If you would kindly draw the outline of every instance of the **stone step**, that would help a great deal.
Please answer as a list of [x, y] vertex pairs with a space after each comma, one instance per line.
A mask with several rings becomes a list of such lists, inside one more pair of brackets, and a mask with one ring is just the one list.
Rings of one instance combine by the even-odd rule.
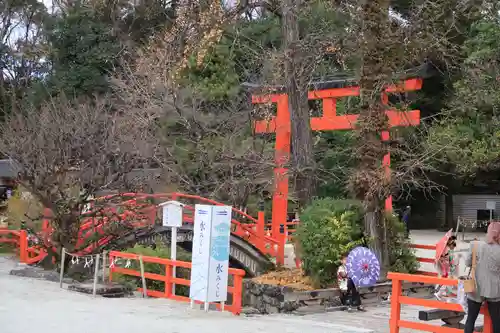
[[[105, 284], [99, 283], [96, 286], [96, 295], [111, 298], [111, 297], [116, 298], [132, 295], [132, 290], [129, 288], [120, 284], [114, 283], [109, 283]], [[68, 290], [74, 291], [82, 293], [91, 294], [93, 293], [93, 282], [84, 282], [82, 283], [75, 283], [68, 286]]]

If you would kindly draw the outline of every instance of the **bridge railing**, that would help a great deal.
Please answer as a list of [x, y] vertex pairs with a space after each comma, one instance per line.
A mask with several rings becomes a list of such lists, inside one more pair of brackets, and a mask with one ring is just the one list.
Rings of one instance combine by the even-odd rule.
[[[410, 244], [410, 248], [416, 249], [433, 251], [432, 253], [432, 257], [418, 257], [416, 258], [419, 263], [435, 264], [435, 257], [436, 245], [413, 244], [412, 244]], [[417, 273], [421, 275], [433, 276], [437, 276], [439, 275], [435, 272], [431, 271], [427, 271], [421, 269], [421, 270], [417, 271]]]
[[[288, 221], [285, 223], [281, 225], [280, 230], [286, 239], [287, 242], [293, 242], [293, 238], [295, 237], [295, 234], [300, 223], [300, 221], [295, 220], [293, 221]], [[266, 223], [265, 226], [266, 231], [271, 231], [272, 227], [272, 223]]]
[[[449, 303], [442, 301], [409, 297], [402, 294], [402, 286], [403, 282], [410, 282], [428, 284], [436, 284], [448, 286], [457, 286], [459, 280], [445, 278], [441, 278], [423, 275], [395, 273], [389, 272], [388, 279], [392, 280], [391, 304], [390, 323], [390, 333], [399, 333], [400, 328], [407, 328], [412, 330], [440, 333], [463, 333], [463, 329], [459, 329], [434, 325], [406, 320], [401, 320], [401, 305], [411, 305], [459, 312], [463, 312], [463, 307], [459, 304], [453, 303]], [[484, 320], [483, 333], [492, 333], [492, 322], [487, 310], [484, 306], [481, 311], [484, 315]]]
[[[82, 215], [83, 220], [79, 232], [80, 246], [91, 235], [95, 234], [96, 231], [102, 234], [102, 227], [111, 219], [105, 216], [108, 213], [112, 216], [120, 218], [124, 220], [131, 217], [135, 214], [142, 216], [141, 220], [136, 223], [137, 227], [154, 224], [156, 218], [158, 213], [158, 204], [167, 200], [177, 200], [184, 199], [212, 205], [225, 205], [216, 201], [198, 196], [174, 192], [169, 194], [124, 193], [105, 196], [94, 199], [94, 202], [100, 205], [106, 202], [117, 203], [111, 207], [101, 207], [98, 209], [96, 205]], [[263, 253], [268, 255], [276, 259], [277, 264], [284, 264], [284, 248], [285, 240], [281, 237], [267, 236], [264, 231], [264, 221], [261, 217], [256, 219], [244, 212], [236, 208], [232, 208], [233, 216], [231, 223], [231, 232], [236, 235], [247, 241]], [[193, 222], [194, 205], [186, 204], [185, 206], [183, 220], [189, 223]], [[103, 238], [94, 246], [104, 245], [110, 238]], [[130, 209], [127, 209], [119, 214], [117, 212], [120, 205], [125, 207], [130, 206]], [[97, 211], [101, 212], [100, 216], [95, 216]]]
[[[231, 232], [236, 235], [247, 241], [265, 254], [275, 258], [278, 264], [284, 264], [284, 244], [281, 238], [277, 239], [273, 237], [266, 236], [264, 232], [263, 220], [259, 218], [256, 219], [243, 211], [233, 207], [232, 209], [233, 217], [231, 223]], [[143, 200], [150, 198], [165, 200], [176, 200], [185, 199], [211, 205], [226, 205], [214, 200], [198, 196], [175, 192], [170, 194], [138, 194], [135, 198]], [[184, 209], [184, 213], [183, 220], [189, 223], [193, 223], [194, 205], [185, 204]], [[132, 195], [131, 192], [125, 195]]]
[[[191, 281], [187, 279], [177, 277], [173, 277], [173, 268], [176, 267], [191, 269], [191, 262], [175, 261], [169, 259], [147, 256], [142, 256], [143, 262], [164, 265], [165, 269], [165, 274], [160, 274], [145, 272], [143, 276], [147, 279], [164, 282], [165, 284], [164, 290], [160, 291], [156, 290], [147, 290], [147, 295], [152, 297], [165, 298], [186, 302], [190, 301], [189, 297], [173, 294], [172, 291], [172, 284], [179, 285], [190, 286]], [[243, 278], [245, 274], [244, 270], [231, 268], [229, 270], [230, 278], [230, 282], [232, 279], [232, 286], [228, 286], [228, 294], [232, 295], [231, 303], [225, 305], [223, 309], [237, 315], [241, 314], [242, 306]], [[119, 273], [130, 276], [141, 277], [141, 272], [133, 269], [119, 267], [111, 264], [109, 277], [110, 283], [113, 279], [113, 273]], [[130, 260], [139, 260], [140, 256], [136, 254], [116, 251], [109, 252], [109, 263], [115, 262], [116, 257]], [[216, 308], [221, 309], [222, 304], [216, 303]], [[142, 292], [142, 287], [137, 289]]]
[[46, 252], [42, 248], [35, 245], [31, 246], [29, 244], [29, 238], [27, 230], [18, 230], [0, 229], [0, 243], [13, 245], [20, 259], [21, 263], [31, 264], [35, 263], [39, 261], [46, 256]]

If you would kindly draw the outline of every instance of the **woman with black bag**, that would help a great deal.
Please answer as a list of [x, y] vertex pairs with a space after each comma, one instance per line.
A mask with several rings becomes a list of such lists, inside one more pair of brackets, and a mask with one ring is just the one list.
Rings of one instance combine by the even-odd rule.
[[466, 266], [470, 267], [473, 275], [471, 280], [475, 281], [473, 289], [475, 291], [467, 293], [467, 318], [464, 333], [473, 333], [476, 320], [478, 316], [483, 302], [486, 302], [493, 327], [493, 333], [500, 333], [500, 222], [493, 222], [489, 225], [485, 242], [475, 242], [471, 244], [471, 248], [466, 259]]

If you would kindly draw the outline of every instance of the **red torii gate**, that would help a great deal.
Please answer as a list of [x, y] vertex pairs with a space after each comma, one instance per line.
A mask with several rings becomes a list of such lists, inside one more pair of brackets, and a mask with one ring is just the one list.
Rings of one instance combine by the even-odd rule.
[[[286, 224], [287, 214], [288, 192], [288, 179], [286, 165], [290, 155], [290, 140], [291, 128], [288, 97], [285, 93], [280, 94], [258, 95], [252, 95], [252, 103], [256, 104], [267, 103], [277, 103], [277, 115], [268, 120], [254, 121], [254, 127], [255, 133], [276, 133], [275, 157], [276, 167], [274, 171], [276, 186], [273, 196], [272, 213], [272, 237], [279, 239], [280, 224]], [[309, 91], [308, 96], [309, 100], [321, 99], [323, 107], [323, 116], [311, 118], [311, 127], [313, 131], [336, 130], [350, 130], [355, 128], [355, 124], [359, 115], [336, 115], [336, 100], [339, 98], [359, 95], [359, 86], [337, 88]], [[386, 110], [390, 127], [405, 126], [416, 126], [420, 124], [420, 110], [414, 110], [403, 112], [395, 110]], [[422, 86], [422, 78], [405, 79], [401, 84], [388, 86], [382, 94], [381, 99], [384, 104], [388, 105], [388, 94], [420, 90]], [[383, 164], [386, 169], [386, 175], [390, 178], [390, 153], [383, 157]], [[392, 211], [392, 195], [386, 199], [385, 205], [386, 211]], [[383, 131], [382, 140], [389, 140], [389, 131]]]

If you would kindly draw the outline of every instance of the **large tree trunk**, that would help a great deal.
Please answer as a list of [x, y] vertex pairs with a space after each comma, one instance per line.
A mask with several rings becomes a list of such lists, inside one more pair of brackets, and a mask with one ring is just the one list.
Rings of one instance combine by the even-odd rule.
[[370, 246], [372, 250], [379, 259], [381, 263], [381, 276], [385, 277], [389, 267], [389, 246], [387, 242], [387, 234], [386, 225], [383, 212], [381, 209], [372, 209], [367, 212], [364, 219], [365, 225], [365, 231], [372, 239]]
[[59, 216], [55, 215], [53, 218], [53, 226], [54, 230], [51, 239], [51, 244], [55, 247], [55, 251], [50, 250], [48, 251], [51, 256], [55, 257], [56, 261], [60, 259], [63, 247], [68, 252], [74, 252], [78, 239], [78, 235], [80, 226], [78, 213], [75, 212]]
[[372, 240], [372, 247], [380, 260], [382, 271], [386, 271], [390, 265], [386, 237], [387, 233], [383, 211], [384, 200], [390, 193], [390, 184], [386, 178], [382, 163], [383, 157], [387, 152], [387, 148], [381, 138], [381, 133], [388, 129], [388, 120], [385, 113], [386, 107], [382, 104], [381, 95], [384, 86], [389, 82], [392, 71], [384, 40], [389, 22], [388, 12], [389, 6], [389, 0], [373, 0], [364, 2], [362, 9], [363, 24], [360, 38], [361, 42], [362, 64], [360, 82], [361, 109], [358, 124], [358, 168], [354, 175], [354, 190], [358, 197], [363, 201], [367, 211], [365, 219], [365, 231]]
[[315, 162], [313, 150], [313, 141], [310, 123], [310, 119], [308, 103], [308, 86], [309, 76], [306, 72], [305, 60], [305, 56], [301, 45], [298, 16], [303, 0], [283, 0], [282, 5], [282, 26], [284, 38], [284, 45], [285, 57], [284, 62], [285, 76], [285, 90], [288, 96], [289, 109], [291, 118], [291, 152], [292, 156], [291, 165], [295, 186], [294, 186], [300, 205], [302, 206], [308, 203], [313, 195], [315, 190]]

